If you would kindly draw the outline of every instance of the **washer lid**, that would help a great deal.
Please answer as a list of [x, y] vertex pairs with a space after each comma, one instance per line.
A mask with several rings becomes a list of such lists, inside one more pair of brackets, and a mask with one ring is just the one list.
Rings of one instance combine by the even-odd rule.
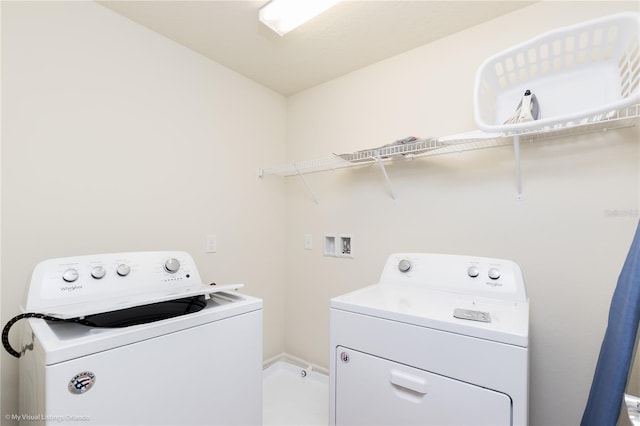
[[[519, 301], [488, 298], [413, 287], [391, 286], [376, 284], [332, 299], [329, 305], [333, 308], [440, 330], [528, 348], [529, 300]], [[466, 318], [462, 313], [477, 312], [477, 318]], [[462, 310], [457, 312], [459, 317], [454, 316], [457, 310]]]
[[243, 284], [228, 284], [230, 285], [212, 286], [203, 286], [191, 289], [184, 289], [154, 293], [146, 293], [134, 295], [127, 295], [120, 297], [114, 297], [102, 300], [90, 300], [75, 304], [51, 306], [42, 309], [40, 313], [62, 319], [82, 318], [91, 315], [122, 310], [134, 307], [152, 304], [190, 297], [199, 296], [205, 296], [206, 300], [210, 298], [212, 294], [237, 290], [243, 287]]
[[[141, 342], [161, 336], [192, 329], [196, 331], [201, 330], [203, 325], [232, 318], [262, 310], [262, 300], [233, 291], [234, 292], [220, 292], [212, 294], [205, 307], [200, 311], [159, 321], [119, 328], [97, 328], [71, 322], [54, 322], [33, 318], [27, 319], [33, 333], [23, 334], [23, 348], [29, 348], [42, 351], [42, 356], [45, 364], [49, 365], [113, 349], [130, 344]], [[40, 344], [35, 346], [31, 344], [34, 338], [38, 340]], [[202, 335], [202, 339], [211, 337]]]

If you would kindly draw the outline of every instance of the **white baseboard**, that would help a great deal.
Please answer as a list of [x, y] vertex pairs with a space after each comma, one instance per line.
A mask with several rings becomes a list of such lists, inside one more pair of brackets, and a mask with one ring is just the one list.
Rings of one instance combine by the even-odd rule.
[[281, 361], [290, 363], [300, 367], [307, 370], [317, 372], [321, 374], [328, 375], [329, 373], [328, 369], [319, 366], [315, 364], [310, 363], [302, 359], [283, 352], [268, 359], [263, 362], [263, 368], [267, 368], [277, 362]]

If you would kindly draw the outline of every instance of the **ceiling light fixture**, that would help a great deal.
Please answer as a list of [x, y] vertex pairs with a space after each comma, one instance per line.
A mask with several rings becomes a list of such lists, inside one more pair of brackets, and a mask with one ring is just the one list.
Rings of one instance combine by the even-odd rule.
[[281, 36], [313, 18], [338, 3], [341, 0], [272, 0], [264, 6], [259, 9], [259, 20]]

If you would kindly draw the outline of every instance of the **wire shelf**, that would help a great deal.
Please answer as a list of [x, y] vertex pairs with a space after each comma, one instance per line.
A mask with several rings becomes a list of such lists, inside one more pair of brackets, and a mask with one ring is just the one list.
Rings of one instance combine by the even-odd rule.
[[474, 150], [504, 146], [514, 144], [514, 138], [531, 142], [539, 140], [592, 133], [627, 127], [635, 126], [640, 116], [640, 103], [618, 110], [614, 110], [606, 114], [597, 114], [585, 117], [578, 120], [518, 132], [506, 133], [488, 133], [480, 131], [475, 131], [438, 138], [422, 139], [411, 142], [360, 151], [348, 154], [334, 155], [318, 159], [302, 161], [280, 166], [258, 169], [258, 176], [271, 175], [290, 176], [351, 167], [355, 167], [379, 163], [399, 158], [414, 158], [464, 152]]

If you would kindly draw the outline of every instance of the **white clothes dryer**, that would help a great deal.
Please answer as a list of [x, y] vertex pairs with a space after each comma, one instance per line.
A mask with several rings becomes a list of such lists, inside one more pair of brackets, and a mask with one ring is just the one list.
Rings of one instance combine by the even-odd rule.
[[260, 425], [262, 418], [262, 300], [235, 292], [243, 285], [203, 286], [193, 259], [185, 252], [142, 252], [109, 254], [52, 259], [38, 264], [33, 272], [24, 311], [45, 314], [49, 320], [31, 317], [22, 323], [19, 368], [19, 419], [21, 424], [70, 425]]
[[520, 268], [512, 261], [477, 257], [415, 253], [400, 253], [389, 256], [378, 283], [332, 299], [330, 305], [330, 425], [466, 425], [526, 425], [528, 421], [528, 344], [529, 304]]

